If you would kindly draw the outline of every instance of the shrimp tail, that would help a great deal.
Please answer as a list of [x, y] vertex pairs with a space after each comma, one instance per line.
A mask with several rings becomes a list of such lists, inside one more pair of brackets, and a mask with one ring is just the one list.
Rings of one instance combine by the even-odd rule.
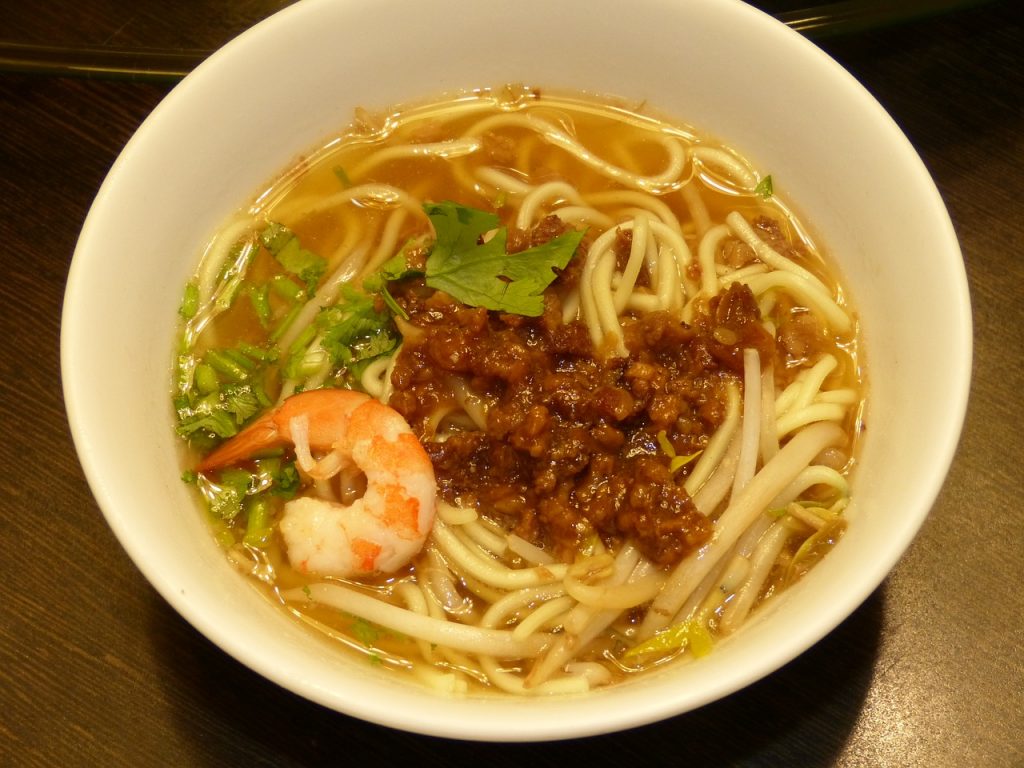
[[284, 447], [288, 444], [288, 439], [279, 429], [276, 411], [271, 411], [260, 417], [240, 432], [220, 445], [198, 463], [196, 470], [202, 473], [232, 465], [248, 459], [263, 451]]
[[288, 446], [294, 442], [291, 425], [294, 418], [306, 419], [309, 447], [315, 450], [328, 450], [345, 432], [348, 421], [353, 411], [371, 400], [367, 395], [349, 390], [321, 389], [306, 391], [288, 398], [279, 406], [262, 415], [240, 432], [220, 445], [198, 463], [197, 471], [204, 472], [229, 466], [249, 459], [263, 452]]

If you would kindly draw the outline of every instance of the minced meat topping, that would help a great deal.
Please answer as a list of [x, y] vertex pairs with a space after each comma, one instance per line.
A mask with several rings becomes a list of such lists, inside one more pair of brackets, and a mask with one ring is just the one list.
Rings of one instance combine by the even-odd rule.
[[[468, 307], [414, 278], [392, 287], [415, 330], [406, 337], [393, 370], [390, 405], [404, 415], [421, 439], [434, 464], [440, 495], [450, 503], [473, 507], [504, 522], [513, 532], [567, 560], [595, 534], [611, 544], [632, 539], [647, 558], [660, 565], [674, 564], [709, 538], [712, 524], [694, 506], [683, 486], [688, 467], [673, 474], [657, 437], [662, 430], [679, 456], [702, 450], [725, 414], [725, 379], [742, 371], [742, 348], [754, 346], [764, 355], [773, 352], [774, 339], [760, 326], [757, 305], [748, 288], [735, 283], [711, 302], [691, 327], [667, 312], [652, 312], [623, 320], [628, 357], [615, 358], [595, 350], [585, 326], [579, 320], [563, 324], [559, 296], [578, 279], [585, 245], [545, 295], [545, 312], [536, 319]], [[446, 415], [474, 411], [483, 423], [476, 426]], [[546, 221], [541, 237], [556, 236], [558, 227]], [[522, 232], [519, 243], [538, 239]]]

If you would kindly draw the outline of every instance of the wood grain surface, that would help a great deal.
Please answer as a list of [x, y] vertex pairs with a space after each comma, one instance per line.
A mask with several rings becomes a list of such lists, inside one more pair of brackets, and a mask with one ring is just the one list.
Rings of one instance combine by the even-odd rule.
[[[975, 371], [965, 430], [949, 479], [919, 537], [885, 583], [841, 626], [781, 671], [726, 699], [668, 721], [619, 734], [559, 743], [503, 745], [464, 743], [395, 732], [333, 713], [278, 688], [228, 657], [185, 622], [152, 590], [119, 546], [90, 495], [71, 442], [61, 392], [59, 341], [62, 295], [75, 241], [93, 196], [124, 143], [170, 88], [170, 84], [0, 73], [0, 603], [0, 766], [168, 766], [455, 765], [858, 766], [1024, 766], [1024, 505], [1020, 502], [1024, 456], [1024, 37], [1017, 0], [966, 8], [909, 24], [823, 40], [822, 44], [882, 102], [919, 151], [947, 203], [962, 245], [974, 305]], [[0, 38], [53, 44], [55, 32], [76, 44], [211, 48], [284, 3], [132, 3], [111, 1], [74, 4], [0, 5]]]

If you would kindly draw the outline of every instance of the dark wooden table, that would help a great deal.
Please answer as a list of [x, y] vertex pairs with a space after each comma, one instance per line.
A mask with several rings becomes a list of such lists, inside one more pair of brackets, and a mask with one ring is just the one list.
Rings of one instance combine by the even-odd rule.
[[[394, 732], [324, 710], [274, 686], [228, 657], [182, 620], [146, 583], [110, 533], [86, 485], [71, 443], [62, 401], [58, 345], [63, 287], [78, 231], [101, 180], [130, 134], [172, 86], [167, 82], [0, 73], [0, 340], [0, 766], [296, 765], [520, 765], [963, 766], [1024, 766], [1024, 471], [1024, 63], [1019, 1], [959, 9], [909, 23], [827, 38], [820, 43], [874, 93], [910, 137], [937, 181], [961, 239], [974, 303], [976, 350], [972, 396], [961, 446], [945, 487], [918, 539], [886, 582], [839, 628], [780, 672], [720, 702], [662, 723], [614, 735], [563, 743], [503, 745], [460, 743]], [[19, 4], [0, 2], [0, 38], [18, 42], [204, 49], [217, 45], [286, 2], [213, 3], [104, 2]]]

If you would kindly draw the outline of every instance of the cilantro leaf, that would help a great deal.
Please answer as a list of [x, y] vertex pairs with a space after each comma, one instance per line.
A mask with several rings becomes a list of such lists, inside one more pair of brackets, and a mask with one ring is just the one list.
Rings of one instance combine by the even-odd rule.
[[[498, 227], [499, 220], [496, 215], [450, 202], [427, 204], [423, 207], [434, 225], [437, 238], [426, 264], [426, 285], [444, 291], [465, 304], [527, 316], [540, 316], [543, 311], [543, 292], [557, 276], [556, 270], [564, 269], [575, 252], [584, 234], [582, 230], [566, 233], [542, 245], [514, 254], [506, 253], [507, 229]], [[483, 235], [498, 229], [488, 242], [480, 242]]]
[[237, 433], [240, 426], [257, 412], [261, 406], [259, 394], [252, 384], [226, 385], [214, 392], [193, 402], [185, 398], [177, 404], [178, 421], [177, 432], [186, 438], [198, 431], [206, 432], [222, 438], [230, 437]]
[[286, 227], [277, 223], [270, 223], [261, 234], [261, 241], [286, 271], [297, 276], [306, 283], [307, 290], [312, 293], [328, 265], [325, 259], [302, 247], [298, 238]]
[[218, 483], [208, 482], [203, 489], [211, 513], [215, 518], [226, 519], [232, 519], [241, 512], [243, 503], [253, 476], [243, 470], [227, 469], [222, 472]]
[[410, 267], [408, 263], [407, 250], [419, 243], [412, 239], [394, 256], [383, 263], [374, 274], [364, 280], [364, 288], [370, 291], [378, 291], [388, 282], [400, 280], [408, 277], [422, 274], [422, 270]]
[[260, 410], [271, 404], [262, 384], [266, 366], [276, 358], [276, 351], [243, 343], [234, 348], [210, 348], [201, 356], [189, 354], [179, 356], [176, 365], [178, 392], [173, 401], [177, 416], [177, 432], [198, 450], [208, 450], [216, 441], [236, 435], [240, 427]]
[[281, 466], [273, 475], [271, 492], [286, 499], [294, 498], [301, 484], [301, 479], [294, 463], [288, 463]]
[[771, 198], [773, 194], [773, 181], [771, 175], [768, 175], [759, 181], [754, 190], [754, 193], [765, 199]]
[[344, 367], [357, 380], [367, 365], [381, 355], [389, 354], [399, 343], [389, 312], [378, 310], [374, 298], [349, 288], [343, 288], [342, 299], [336, 304], [321, 311], [314, 322], [322, 335], [321, 345], [330, 357], [333, 365]]
[[393, 297], [388, 288], [388, 283], [423, 274], [422, 270], [409, 266], [407, 250], [420, 244], [419, 240], [414, 239], [407, 242], [397, 254], [386, 261], [373, 273], [364, 279], [363, 288], [369, 293], [375, 293], [379, 295], [392, 315], [408, 320], [409, 316]]

